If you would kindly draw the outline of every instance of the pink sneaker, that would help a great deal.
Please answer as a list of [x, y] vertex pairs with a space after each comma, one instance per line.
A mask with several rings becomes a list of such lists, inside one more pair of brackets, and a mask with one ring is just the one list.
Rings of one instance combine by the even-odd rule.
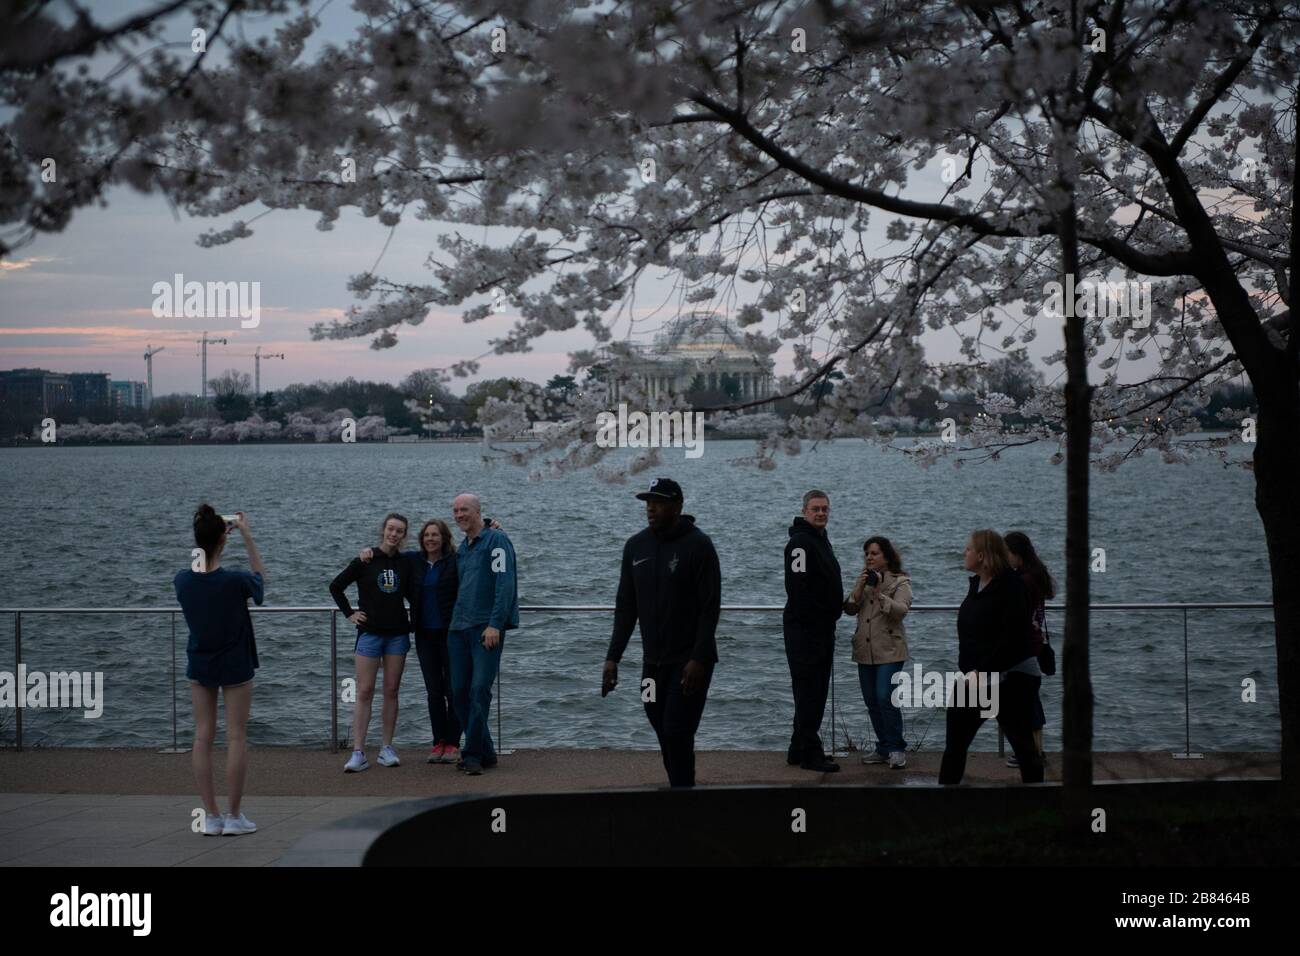
[[460, 758], [460, 750], [455, 744], [445, 744], [442, 757], [440, 762], [445, 763], [456, 763]]
[[443, 758], [445, 749], [445, 745], [440, 742], [434, 745], [426, 762], [430, 764], [435, 764], [444, 762]]

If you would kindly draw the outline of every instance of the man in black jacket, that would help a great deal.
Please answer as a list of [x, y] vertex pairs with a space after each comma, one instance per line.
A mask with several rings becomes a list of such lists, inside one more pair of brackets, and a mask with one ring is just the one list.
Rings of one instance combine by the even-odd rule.
[[614, 689], [618, 681], [618, 663], [639, 620], [643, 651], [641, 697], [659, 743], [671, 787], [693, 787], [695, 780], [694, 738], [700, 722], [717, 656], [715, 634], [720, 614], [720, 566], [711, 538], [695, 527], [693, 516], [681, 514], [684, 500], [680, 485], [668, 478], [653, 479], [648, 490], [636, 496], [646, 502], [647, 528], [629, 539], [623, 550], [612, 637], [602, 675], [602, 697]]
[[842, 574], [826, 532], [830, 509], [829, 497], [821, 490], [811, 490], [803, 496], [803, 515], [794, 519], [784, 551], [784, 575], [787, 598], [783, 616], [784, 643], [791, 674], [795, 711], [787, 763], [818, 772], [835, 772], [841, 768], [826, 756], [818, 731], [824, 714], [829, 689], [836, 623], [843, 610]]

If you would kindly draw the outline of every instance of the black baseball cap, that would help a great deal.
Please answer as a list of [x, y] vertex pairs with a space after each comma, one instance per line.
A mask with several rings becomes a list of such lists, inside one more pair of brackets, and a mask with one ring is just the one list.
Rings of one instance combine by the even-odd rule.
[[648, 489], [636, 495], [637, 499], [644, 500], [652, 498], [663, 500], [683, 502], [684, 498], [681, 488], [674, 480], [666, 478], [656, 478], [651, 481]]

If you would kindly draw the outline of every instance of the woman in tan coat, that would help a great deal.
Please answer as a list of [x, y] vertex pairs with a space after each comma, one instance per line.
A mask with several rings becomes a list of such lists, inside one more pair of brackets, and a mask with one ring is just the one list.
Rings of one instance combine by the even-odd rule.
[[902, 570], [899, 554], [886, 537], [872, 536], [864, 544], [864, 568], [844, 606], [846, 613], [857, 616], [857, 626], [852, 640], [853, 660], [857, 663], [861, 688], [876, 738], [874, 751], [863, 748], [863, 764], [888, 764], [892, 769], [904, 768], [906, 761], [901, 710], [891, 701], [893, 675], [901, 670], [909, 654], [903, 622], [912, 602], [911, 578]]

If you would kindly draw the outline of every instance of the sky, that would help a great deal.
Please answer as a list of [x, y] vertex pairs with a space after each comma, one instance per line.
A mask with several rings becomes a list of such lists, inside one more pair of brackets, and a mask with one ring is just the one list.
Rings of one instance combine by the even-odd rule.
[[[200, 234], [258, 214], [260, 206], [215, 218], [188, 218], [157, 196], [143, 196], [123, 186], [108, 193], [108, 206], [80, 210], [63, 233], [43, 234], [0, 266], [0, 368], [43, 367], [58, 371], [103, 371], [118, 379], [144, 380], [146, 347], [165, 348], [154, 360], [154, 394], [200, 391], [199, 338], [204, 331], [230, 341], [209, 346], [208, 378], [232, 367], [252, 374], [254, 349], [287, 356], [262, 362], [262, 389], [273, 390], [291, 383], [354, 378], [395, 383], [415, 369], [445, 366], [486, 352], [488, 340], [506, 332], [517, 318], [510, 310], [466, 326], [458, 311], [432, 311], [421, 326], [397, 328], [399, 343], [391, 349], [371, 350], [370, 338], [312, 341], [308, 331], [312, 324], [338, 317], [356, 301], [346, 287], [349, 276], [369, 270], [386, 246], [378, 273], [397, 281], [428, 282], [432, 278], [424, 264], [445, 225], [406, 217], [389, 241], [389, 229], [346, 209], [331, 232], [317, 231], [315, 212], [275, 210], [252, 224], [253, 237], [205, 250], [195, 243]], [[153, 285], [180, 273], [189, 281], [254, 281], [260, 283], [261, 318], [257, 328], [241, 329], [239, 319], [155, 318]], [[547, 333], [530, 352], [487, 357], [477, 378], [516, 376], [539, 382], [568, 372], [568, 352], [592, 347], [590, 336], [580, 328], [564, 333]], [[338, 1], [325, 9], [321, 38], [340, 41], [350, 34], [351, 7]], [[927, 333], [923, 341], [931, 363], [960, 360], [954, 332]], [[912, 174], [908, 195], [937, 199], [943, 190], [938, 162]], [[1038, 357], [1063, 347], [1060, 322], [1040, 319], [1030, 355]], [[884, 229], [892, 216], [875, 213], [866, 243], [885, 247]], [[128, 9], [123, 3], [92, 5], [113, 22]], [[792, 370], [789, 344], [776, 357], [778, 374]], [[668, 297], [667, 283], [651, 283], [649, 300], [657, 303]], [[454, 391], [463, 391], [467, 380], [452, 382]], [[646, 323], [647, 336], [660, 324]]]

